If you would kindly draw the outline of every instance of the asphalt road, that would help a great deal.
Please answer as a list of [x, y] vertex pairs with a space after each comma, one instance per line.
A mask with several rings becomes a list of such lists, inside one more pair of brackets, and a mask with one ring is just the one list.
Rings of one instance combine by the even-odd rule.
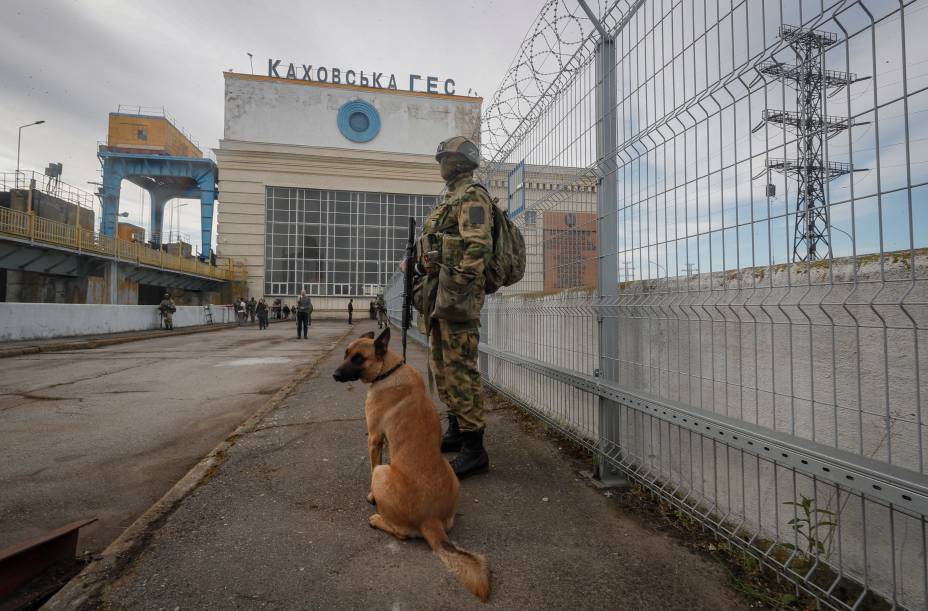
[[[363, 408], [367, 387], [361, 383], [336, 384], [331, 374], [342, 361], [346, 337], [283, 402], [230, 448], [222, 465], [153, 530], [144, 550], [112, 578], [102, 597], [85, 608], [149, 610], [247, 609], [381, 609], [385, 610], [584, 609], [684, 609], [745, 609], [750, 605], [727, 585], [722, 567], [685, 549], [674, 539], [623, 514], [614, 501], [577, 475], [577, 466], [550, 441], [524, 433], [517, 413], [488, 401], [487, 445], [492, 464], [489, 474], [464, 480], [452, 537], [461, 547], [486, 554], [491, 565], [493, 590], [489, 604], [480, 603], [444, 568], [422, 539], [401, 541], [368, 526], [368, 517], [377, 510], [366, 502], [370, 475]], [[425, 350], [411, 341], [408, 362], [425, 371]], [[375, 327], [365, 320], [351, 337]], [[391, 347], [399, 349], [399, 334], [395, 332]]]
[[144, 340], [105, 348], [31, 355], [0, 360], [0, 549], [77, 519], [96, 516], [100, 521], [82, 530], [79, 551], [101, 551], [217, 444], [299, 372], [329, 350], [348, 330], [344, 322], [317, 322], [311, 327], [309, 340], [296, 340], [292, 322], [272, 324], [267, 331], [258, 331], [257, 325], [208, 333]]

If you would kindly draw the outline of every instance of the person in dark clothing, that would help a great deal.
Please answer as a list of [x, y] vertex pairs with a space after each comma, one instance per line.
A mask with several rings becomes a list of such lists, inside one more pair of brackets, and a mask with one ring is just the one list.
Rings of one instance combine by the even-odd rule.
[[348, 310], [348, 323], [349, 325], [353, 324], [353, 309], [354, 311], [353, 303], [353, 299], [349, 299]]
[[375, 321], [376, 317], [376, 311], [375, 304], [373, 300], [371, 300], [369, 305], [370, 315], [370, 319]]
[[258, 302], [255, 308], [256, 315], [259, 323], [259, 330], [267, 329], [268, 325], [268, 306], [263, 298], [258, 301]]
[[289, 318], [290, 313], [290, 309], [289, 305], [285, 304], [282, 309], [283, 313], [284, 320], [288, 320]]
[[302, 329], [302, 338], [307, 340], [308, 328], [313, 307], [310, 297], [306, 293], [305, 289], [302, 289], [300, 296], [297, 301], [296, 312], [297, 310], [297, 337], [299, 338]]

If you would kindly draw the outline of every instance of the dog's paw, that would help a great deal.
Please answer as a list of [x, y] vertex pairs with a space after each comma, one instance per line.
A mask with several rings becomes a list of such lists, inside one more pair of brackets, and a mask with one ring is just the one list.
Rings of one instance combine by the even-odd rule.
[[374, 497], [372, 492], [367, 495], [366, 499], [368, 503], [372, 505], [376, 505], [376, 501]]

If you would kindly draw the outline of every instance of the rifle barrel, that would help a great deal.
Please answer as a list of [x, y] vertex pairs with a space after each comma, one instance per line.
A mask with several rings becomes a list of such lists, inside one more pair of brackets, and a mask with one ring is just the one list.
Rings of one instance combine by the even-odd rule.
[[403, 295], [402, 318], [401, 326], [402, 328], [402, 340], [403, 360], [406, 361], [407, 341], [407, 335], [408, 329], [411, 323], [412, 310], [411, 297], [415, 264], [415, 237], [416, 223], [414, 217], [409, 217], [408, 232], [405, 256], [404, 289]]

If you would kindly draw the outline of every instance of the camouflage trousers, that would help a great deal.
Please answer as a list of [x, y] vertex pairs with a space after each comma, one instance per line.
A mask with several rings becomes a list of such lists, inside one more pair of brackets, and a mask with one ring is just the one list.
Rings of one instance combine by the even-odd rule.
[[163, 312], [164, 325], [165, 329], [173, 329], [173, 313], [169, 312]]
[[433, 320], [430, 341], [430, 366], [438, 388], [439, 396], [448, 408], [449, 413], [457, 416], [462, 431], [479, 431], [484, 429], [484, 408], [481, 392], [481, 382], [478, 363], [479, 328], [456, 329], [453, 324], [443, 320]]

